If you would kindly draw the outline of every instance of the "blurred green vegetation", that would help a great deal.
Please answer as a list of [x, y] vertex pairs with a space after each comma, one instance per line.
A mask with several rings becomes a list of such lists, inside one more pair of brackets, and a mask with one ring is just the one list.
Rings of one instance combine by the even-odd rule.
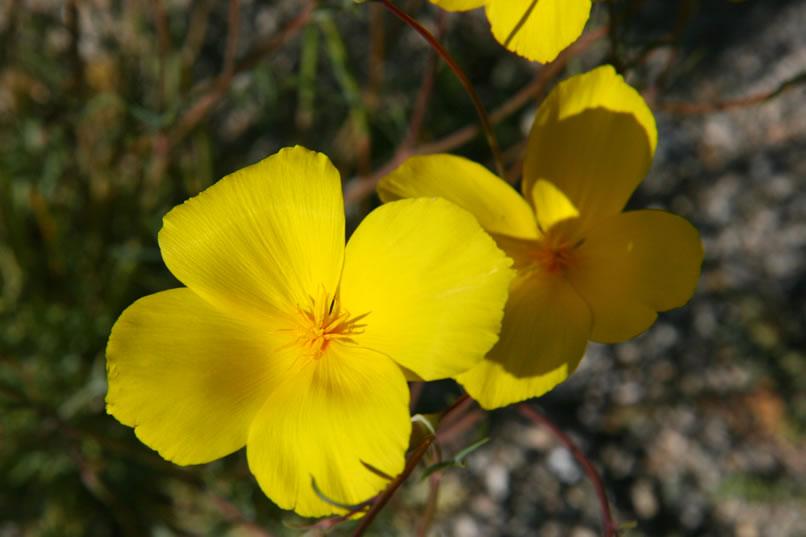
[[[412, 69], [424, 65], [429, 54], [420, 42], [412, 46], [414, 64], [386, 72], [384, 83], [395, 89], [378, 102], [379, 73], [368, 87], [368, 69], [383, 69], [381, 57], [370, 68], [366, 43], [345, 37], [367, 33], [368, 19], [380, 15], [377, 6], [354, 6], [350, 1], [310, 3], [301, 2], [243, 3], [235, 23], [226, 3], [203, 0], [194, 3], [162, 2], [87, 3], [74, 1], [13, 2], [0, 13], [0, 392], [0, 535], [70, 536], [223, 534], [231, 527], [249, 527], [243, 516], [280, 529], [279, 513], [255, 486], [242, 453], [203, 467], [183, 468], [164, 461], [103, 410], [106, 387], [104, 349], [110, 328], [122, 310], [141, 296], [178, 285], [161, 261], [156, 239], [164, 213], [224, 175], [296, 142], [328, 153], [346, 177], [370, 172], [380, 159], [370, 157], [369, 142], [378, 157], [387, 159], [405, 132], [409, 108], [420, 81]], [[449, 89], [462, 122], [473, 122], [472, 106], [454, 84]], [[380, 37], [390, 46], [411, 38], [399, 27]], [[357, 222], [373, 201], [354, 208], [352, 219]], [[227, 58], [228, 39], [235, 53]], [[453, 120], [444, 129], [463, 125]]]

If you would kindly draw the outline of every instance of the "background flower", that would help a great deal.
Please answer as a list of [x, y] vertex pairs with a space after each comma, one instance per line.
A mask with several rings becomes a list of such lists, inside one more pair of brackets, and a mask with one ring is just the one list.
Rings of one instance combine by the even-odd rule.
[[462, 11], [484, 7], [495, 39], [509, 50], [529, 59], [545, 63], [551, 61], [566, 47], [579, 37], [590, 15], [591, 0], [429, 0], [430, 2], [450, 11]]
[[366, 464], [391, 477], [401, 472], [410, 432], [407, 385], [399, 364], [428, 380], [459, 374], [479, 362], [496, 340], [510, 278], [509, 261], [469, 213], [439, 199], [408, 200], [379, 208], [367, 217], [344, 247], [344, 213], [338, 173], [325, 156], [296, 146], [231, 175], [167, 214], [158, 241], [167, 266], [187, 287], [165, 291], [140, 299], [123, 313], [112, 330], [107, 349], [109, 389], [106, 409], [121, 422], [134, 428], [139, 439], [178, 464], [197, 464], [220, 458], [246, 445], [249, 467], [268, 496], [280, 506], [310, 517], [343, 511], [317, 496], [311, 482], [328, 498], [345, 505], [363, 502], [385, 487], [387, 481]]
[[482, 166], [450, 154], [413, 157], [381, 181], [377, 190], [382, 200], [389, 201], [409, 196], [442, 196], [471, 211], [512, 258], [519, 273], [512, 284], [499, 341], [482, 364], [456, 378], [484, 408], [494, 408], [543, 394], [568, 377], [576, 368], [584, 354], [587, 341], [614, 342], [627, 340], [650, 327], [659, 312], [680, 306], [692, 296], [698, 278], [703, 252], [698, 232], [682, 218], [659, 210], [620, 212], [650, 166], [658, 138], [653, 116], [641, 97], [608, 65], [560, 83], [540, 106], [528, 142], [522, 185], [525, 199]]

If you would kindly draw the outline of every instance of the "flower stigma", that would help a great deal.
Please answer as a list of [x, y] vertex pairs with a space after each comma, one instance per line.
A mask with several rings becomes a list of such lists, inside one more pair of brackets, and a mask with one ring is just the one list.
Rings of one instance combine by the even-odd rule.
[[584, 241], [584, 239], [574, 241], [563, 232], [554, 228], [547, 231], [539, 242], [536, 250], [534, 253], [536, 261], [544, 270], [547, 274], [564, 274], [566, 270], [579, 261], [579, 257], [577, 254], [577, 249]]
[[324, 289], [317, 299], [311, 297], [308, 305], [304, 306], [297, 305], [297, 311], [293, 314], [294, 326], [284, 331], [291, 332], [293, 339], [289, 345], [295, 345], [299, 347], [305, 357], [315, 360], [319, 360], [334, 340], [350, 343], [356, 343], [351, 337], [363, 333], [365, 325], [360, 322], [367, 314], [352, 317], [350, 313], [342, 307], [338, 298], [329, 296]]

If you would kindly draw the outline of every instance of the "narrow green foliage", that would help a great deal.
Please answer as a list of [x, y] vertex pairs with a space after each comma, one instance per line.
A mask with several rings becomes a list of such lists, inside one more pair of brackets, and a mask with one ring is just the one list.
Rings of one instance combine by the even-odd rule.
[[426, 468], [423, 472], [421, 479], [425, 479], [434, 472], [450, 467], [464, 467], [464, 460], [467, 456], [475, 451], [490, 440], [488, 436], [478, 441], [463, 449], [449, 460], [439, 462]]

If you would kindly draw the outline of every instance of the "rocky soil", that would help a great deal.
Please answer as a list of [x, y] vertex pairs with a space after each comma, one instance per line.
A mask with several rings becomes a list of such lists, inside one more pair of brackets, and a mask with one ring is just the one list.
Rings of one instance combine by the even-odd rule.
[[[685, 87], [674, 86], [654, 103], [661, 136], [653, 169], [631, 202], [631, 207], [662, 207], [687, 217], [702, 233], [706, 254], [702, 276], [694, 299], [682, 309], [661, 314], [657, 323], [638, 339], [618, 345], [591, 345], [581, 366], [571, 379], [537, 402], [546, 414], [571, 435], [601, 471], [617, 517], [628, 536], [800, 537], [806, 534], [806, 308], [806, 91], [798, 86], [762, 104], [688, 116], [675, 110], [669, 102], [717, 102], [768, 92], [806, 69], [806, 2], [771, 3], [746, 7], [726, 22], [724, 6], [703, 7], [703, 16], [684, 42], [690, 52], [705, 47], [702, 62], [686, 75]], [[432, 534], [465, 537], [505, 536], [590, 537], [600, 534], [598, 506], [593, 488], [571, 455], [547, 430], [527, 422], [509, 410], [493, 415], [489, 443], [469, 457], [467, 470], [446, 471], [442, 485], [442, 502]], [[709, 42], [708, 27], [720, 23], [731, 28]]]

